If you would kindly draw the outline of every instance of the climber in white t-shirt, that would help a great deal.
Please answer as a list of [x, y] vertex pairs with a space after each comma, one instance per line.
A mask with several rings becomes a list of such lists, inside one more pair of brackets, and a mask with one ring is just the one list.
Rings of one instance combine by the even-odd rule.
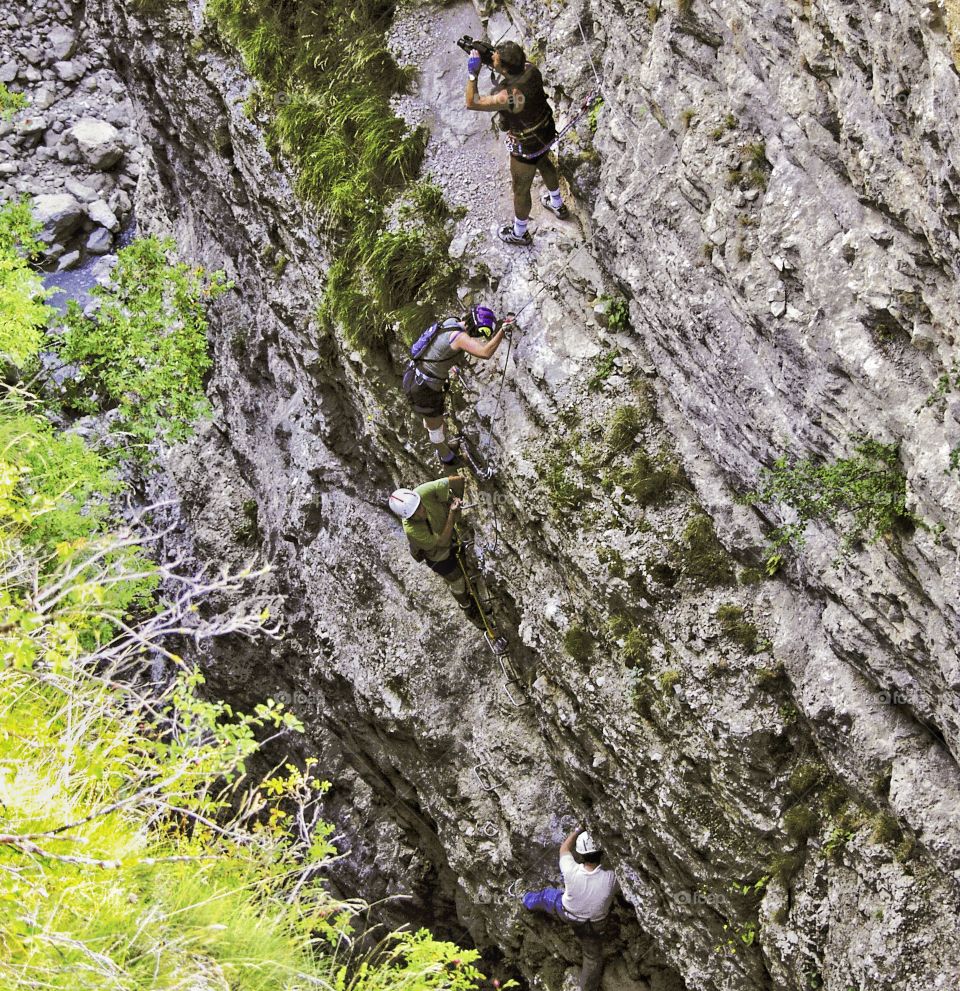
[[525, 908], [557, 917], [571, 925], [583, 948], [583, 962], [580, 980], [580, 991], [595, 991], [599, 986], [603, 968], [603, 947], [605, 935], [605, 925], [616, 891], [617, 884], [614, 872], [601, 867], [603, 851], [584, 828], [578, 825], [564, 840], [559, 849], [559, 864], [564, 882], [564, 889], [550, 888], [525, 893], [522, 900]]

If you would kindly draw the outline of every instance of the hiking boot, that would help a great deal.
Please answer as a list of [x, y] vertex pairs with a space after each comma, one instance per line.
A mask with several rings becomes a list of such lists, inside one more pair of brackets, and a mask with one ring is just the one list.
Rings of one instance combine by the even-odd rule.
[[507, 244], [527, 247], [532, 246], [532, 238], [529, 231], [525, 231], [523, 236], [517, 236], [514, 232], [514, 228], [512, 223], [507, 223], [499, 228], [498, 233], [501, 240]]
[[554, 207], [549, 193], [545, 193], [541, 195], [541, 202], [543, 206], [561, 220], [569, 220], [571, 215], [569, 209], [565, 203], [561, 203], [560, 207]]

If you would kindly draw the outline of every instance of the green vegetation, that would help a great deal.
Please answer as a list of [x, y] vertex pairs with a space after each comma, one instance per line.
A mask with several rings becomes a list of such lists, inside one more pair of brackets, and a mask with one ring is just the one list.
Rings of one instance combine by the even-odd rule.
[[6, 372], [27, 367], [38, 353], [44, 340], [44, 329], [49, 319], [50, 311], [43, 301], [48, 294], [39, 278], [29, 266], [28, 259], [40, 250], [40, 245], [36, 238], [39, 226], [33, 219], [28, 201], [9, 201], [0, 207], [0, 311], [3, 315], [0, 325], [0, 371]]
[[629, 301], [623, 297], [615, 297], [601, 296], [600, 302], [610, 303], [607, 312], [607, 324], [610, 330], [617, 332], [629, 332], [632, 328], [629, 309]]
[[787, 834], [794, 840], [799, 842], [804, 841], [819, 830], [819, 817], [814, 808], [807, 804], [803, 803], [794, 806], [787, 811], [783, 818], [783, 826]]
[[97, 287], [91, 293], [99, 305], [92, 317], [86, 317], [75, 302], [71, 302], [65, 320], [66, 329], [61, 348], [62, 359], [78, 368], [78, 379], [67, 399], [72, 409], [87, 413], [116, 409], [118, 416], [113, 427], [130, 438], [139, 459], [147, 459], [146, 446], [155, 436], [170, 444], [189, 435], [192, 422], [209, 411], [202, 379], [211, 365], [206, 343], [206, 306], [229, 287], [221, 272], [207, 277], [200, 268], [170, 261], [173, 242], [144, 237], [119, 252], [109, 288]]
[[688, 485], [682, 467], [663, 450], [654, 458], [641, 450], [636, 452], [627, 466], [620, 470], [610, 474], [610, 481], [620, 486], [642, 506], [649, 506], [661, 504], [669, 500], [672, 490]]
[[671, 692], [673, 687], [681, 681], [681, 672], [675, 669], [667, 669], [659, 675], [658, 680], [659, 685], [662, 692], [667, 693]]
[[15, 113], [26, 108], [29, 104], [25, 94], [9, 90], [5, 84], [0, 83], [0, 120], [5, 121], [9, 121]]
[[388, 211], [398, 194], [418, 174], [428, 136], [425, 127], [410, 132], [390, 108], [390, 98], [409, 84], [412, 70], [398, 66], [386, 45], [385, 34], [393, 8], [379, 0], [328, 3], [316, 0], [290, 5], [278, 0], [212, 0], [206, 11], [223, 38], [238, 49], [250, 73], [258, 80], [267, 98], [274, 99], [277, 114], [267, 125], [268, 142], [290, 159], [297, 173], [297, 195], [318, 207], [337, 252], [317, 315], [326, 327], [341, 326], [350, 342], [363, 347], [380, 347], [394, 328], [410, 341], [452, 300], [459, 273], [448, 257], [449, 237], [435, 192], [424, 189], [412, 192], [402, 229], [388, 229]]
[[630, 669], [648, 670], [650, 665], [652, 641], [648, 633], [640, 628], [634, 628], [625, 636], [623, 651], [625, 666]]
[[597, 391], [602, 388], [603, 384], [615, 370], [615, 362], [621, 353], [615, 348], [607, 351], [598, 356], [595, 360], [594, 373], [588, 381], [588, 391], [593, 392]]
[[259, 516], [259, 509], [256, 500], [251, 498], [243, 501], [241, 509], [241, 517], [234, 529], [234, 535], [241, 543], [255, 543], [260, 537]]
[[737, 643], [748, 654], [756, 654], [758, 647], [758, 631], [755, 624], [745, 620], [743, 608], [731, 603], [721, 604], [717, 611], [717, 619], [725, 636]]
[[[0, 987], [152, 991], [207, 987], [287, 991], [323, 986], [338, 991], [469, 991], [483, 978], [474, 966], [478, 954], [432, 938], [426, 931], [389, 935], [369, 959], [353, 961], [348, 954], [353, 906], [337, 901], [324, 888], [319, 869], [335, 850], [315, 812], [327, 785], [315, 775], [314, 761], [280, 764], [263, 779], [249, 774], [255, 756], [278, 737], [299, 730], [298, 720], [270, 699], [246, 715], [201, 697], [202, 678], [177, 656], [163, 637], [198, 630], [197, 612], [209, 593], [237, 589], [244, 576], [182, 576], [149, 561], [132, 533], [110, 511], [122, 487], [108, 460], [50, 421], [51, 405], [27, 397], [14, 369], [7, 367], [0, 431], [0, 802], [4, 817], [0, 844]], [[181, 332], [188, 319], [197, 327], [203, 311], [193, 293], [202, 275], [167, 266], [163, 278], [120, 279], [129, 313], [169, 315], [150, 324], [158, 338], [182, 342], [186, 355], [165, 354], [170, 366], [197, 365], [199, 352]], [[201, 625], [205, 638], [225, 633], [270, 635], [268, 613], [254, 606], [248, 614], [206, 611]], [[125, 458], [135, 457], [150, 432], [166, 435], [159, 387], [156, 402], [130, 405]], [[116, 345], [113, 374], [139, 386], [148, 354]], [[35, 355], [34, 326], [30, 320], [6, 329], [9, 354]], [[180, 673], [164, 692], [147, 686], [149, 663], [158, 654]], [[83, 378], [89, 387], [103, 389], [106, 373]], [[169, 390], [184, 389], [182, 378], [167, 377]], [[35, 302], [32, 284], [25, 284], [26, 302]], [[46, 325], [49, 315], [41, 309], [36, 325]], [[95, 403], [77, 392], [73, 401]]]
[[577, 623], [569, 627], [564, 636], [564, 648], [567, 654], [576, 661], [582, 664], [589, 660], [592, 655], [596, 642], [596, 637], [588, 630]]
[[592, 107], [588, 113], [587, 119], [589, 128], [591, 133], [595, 134], [597, 130], [600, 114], [604, 105], [604, 101], [601, 99]]
[[675, 548], [675, 553], [679, 560], [685, 577], [708, 587], [729, 584], [733, 579], [733, 572], [729, 555], [717, 537], [711, 519], [704, 514], [696, 515], [686, 526], [683, 535], [683, 546]]
[[854, 457], [826, 463], [805, 459], [791, 463], [786, 457], [778, 459], [772, 469], [763, 469], [757, 489], [745, 496], [742, 501], [751, 505], [776, 503], [791, 508], [797, 520], [773, 530], [766, 560], [766, 572], [773, 575], [780, 566], [786, 549], [790, 544], [799, 549], [804, 545], [806, 528], [812, 521], [821, 521], [834, 527], [841, 535], [841, 552], [845, 553], [858, 541], [865, 540], [872, 543], [893, 532], [897, 524], [913, 520], [906, 508], [906, 481], [899, 464], [897, 446], [883, 444], [868, 438], [857, 438]]
[[720, 124], [709, 132], [712, 138], [718, 140], [723, 137], [726, 133], [735, 129], [737, 125], [737, 118], [731, 113], [727, 113], [722, 119]]
[[644, 420], [640, 410], [634, 405], [625, 405], [615, 410], [609, 419], [605, 435], [605, 442], [611, 456], [621, 453], [634, 443], [634, 439], [643, 427]]
[[562, 516], [581, 509], [587, 494], [579, 480], [569, 458], [570, 452], [562, 445], [560, 448], [552, 451], [545, 457], [544, 470], [541, 476], [547, 489], [551, 510], [555, 515]]

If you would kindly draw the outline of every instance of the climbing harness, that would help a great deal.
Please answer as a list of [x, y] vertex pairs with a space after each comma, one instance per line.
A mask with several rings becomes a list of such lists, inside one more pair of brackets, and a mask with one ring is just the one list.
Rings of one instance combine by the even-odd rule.
[[505, 140], [511, 155], [527, 160], [531, 160], [539, 158], [553, 150], [574, 126], [599, 103], [604, 99], [598, 87], [591, 92], [580, 105], [576, 113], [552, 139], [537, 150], [532, 152], [521, 151], [524, 135], [533, 136], [539, 127], [531, 128], [519, 134], [509, 134]]

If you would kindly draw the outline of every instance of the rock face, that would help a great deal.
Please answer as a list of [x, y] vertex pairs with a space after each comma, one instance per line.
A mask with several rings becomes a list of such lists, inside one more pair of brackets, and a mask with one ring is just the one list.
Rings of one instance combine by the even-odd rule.
[[[566, 93], [586, 93], [600, 77], [605, 101], [592, 144], [585, 125], [563, 154], [580, 224], [538, 215], [533, 252], [489, 250], [493, 212], [461, 220], [454, 239], [485, 302], [525, 312], [512, 353], [470, 374], [482, 397], [456, 400], [468, 435], [499, 473], [471, 491], [472, 523], [512, 650], [502, 668], [427, 571], [413, 563], [383, 501], [392, 487], [430, 478], [432, 450], [398, 390], [401, 350], [366, 360], [313, 320], [328, 260], [314, 220], [291, 207], [290, 176], [275, 166], [242, 106], [252, 87], [235, 58], [216, 44], [194, 8], [168, 4], [144, 21], [116, 0], [88, 4], [136, 101], [137, 126], [150, 153], [137, 204], [146, 224], [176, 232], [186, 256], [227, 272], [238, 288], [218, 304], [213, 337], [216, 425], [170, 459], [186, 544], [199, 559], [242, 563], [255, 546], [274, 564], [269, 585], [289, 631], [282, 644], [239, 644], [205, 657], [211, 687], [239, 704], [284, 697], [300, 715], [332, 781], [329, 812], [349, 841], [338, 882], [373, 899], [407, 896], [398, 913], [459, 929], [535, 987], [559, 991], [577, 952], [562, 928], [524, 918], [517, 894], [556, 879], [555, 846], [575, 817], [602, 836], [624, 891], [604, 985], [608, 989], [952, 988], [960, 976], [957, 547], [960, 501], [949, 454], [960, 442], [956, 389], [926, 402], [957, 358], [958, 78], [940, 9], [818, 0], [811, 4], [519, 4], [510, 9], [520, 38], [543, 40], [545, 74]], [[759, 517], [734, 500], [778, 454], [849, 455], [853, 434], [899, 444], [912, 507], [925, 525], [835, 560], [837, 535], [817, 528], [800, 557], [772, 581], [757, 581], [763, 541]], [[449, 40], [475, 20], [469, 7], [447, 6], [396, 29], [402, 39], [422, 31], [429, 75], [462, 86]], [[504, 154], [478, 123], [476, 144], [459, 120], [434, 131], [484, 162]], [[450, 199], [464, 197], [456, 156], [438, 146], [430, 159]], [[426, 83], [404, 111], [443, 118], [445, 93]], [[627, 298], [628, 319], [597, 296]]]

